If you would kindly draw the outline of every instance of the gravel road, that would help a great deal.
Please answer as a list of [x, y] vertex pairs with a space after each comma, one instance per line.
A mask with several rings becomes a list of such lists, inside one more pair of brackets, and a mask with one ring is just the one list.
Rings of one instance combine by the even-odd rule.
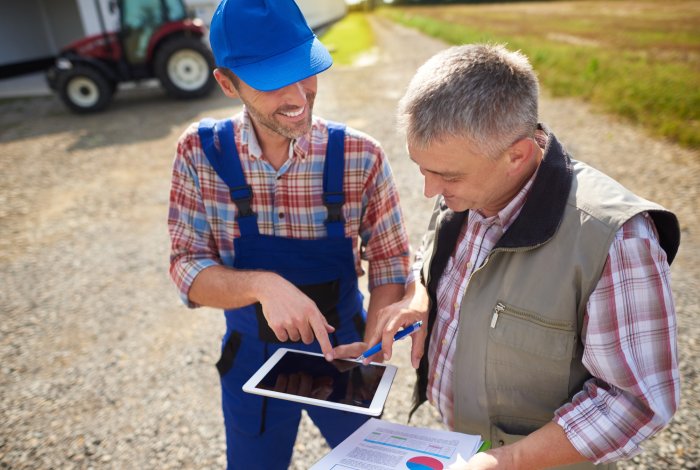
[[[168, 241], [166, 222], [170, 168], [177, 137], [192, 122], [206, 116], [221, 118], [237, 112], [241, 105], [218, 94], [197, 102], [173, 102], [158, 89], [149, 88], [120, 93], [107, 113], [86, 117], [70, 115], [55, 98], [18, 100], [0, 103], [0, 400], [0, 468], [27, 469], [223, 469], [225, 448], [217, 374], [214, 366], [224, 325], [222, 313], [212, 309], [189, 310], [181, 305], [167, 275]], [[672, 273], [678, 315], [682, 389], [682, 403], [670, 426], [647, 444], [645, 453], [620, 468], [698, 468], [700, 427], [700, 342], [698, 219], [697, 203], [700, 184], [700, 155], [648, 137], [642, 131], [595, 113], [582, 102], [542, 97], [541, 117], [577, 157], [607, 172], [633, 190], [674, 210], [682, 222], [683, 240]], [[420, 174], [407, 158], [402, 137], [395, 132], [394, 108], [417, 65], [446, 45], [382, 20], [373, 19], [379, 47], [354, 67], [334, 67], [321, 76], [317, 113], [369, 132], [382, 142], [394, 168], [413, 245], [417, 244], [432, 203], [423, 198]], [[407, 359], [409, 341], [399, 345], [391, 362], [400, 367], [383, 418], [404, 424], [414, 377]], [[329, 450], [305, 417], [295, 447], [292, 469], [306, 469]], [[425, 404], [412, 424], [442, 429], [433, 409]]]

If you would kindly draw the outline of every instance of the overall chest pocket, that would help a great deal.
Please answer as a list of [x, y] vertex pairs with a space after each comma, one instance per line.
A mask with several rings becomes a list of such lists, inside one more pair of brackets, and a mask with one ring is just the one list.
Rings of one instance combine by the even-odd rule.
[[568, 400], [571, 363], [575, 355], [577, 335], [574, 324], [566, 321], [554, 320], [541, 314], [516, 307], [499, 301], [494, 307], [488, 333], [486, 375], [486, 385], [490, 416], [493, 423], [504, 431], [513, 434], [527, 434], [550, 420], [554, 411]]

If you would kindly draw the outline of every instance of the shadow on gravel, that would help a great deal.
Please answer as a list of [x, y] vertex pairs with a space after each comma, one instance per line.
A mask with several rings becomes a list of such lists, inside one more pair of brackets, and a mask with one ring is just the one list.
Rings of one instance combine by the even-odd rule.
[[209, 97], [195, 100], [176, 100], [166, 95], [162, 89], [152, 87], [121, 90], [116, 93], [110, 105], [105, 111], [93, 114], [79, 115], [70, 112], [55, 95], [42, 97], [12, 99], [0, 101], [0, 143], [6, 143], [48, 135], [69, 132], [78, 137], [66, 150], [82, 150], [121, 145], [159, 139], [172, 132], [173, 127], [182, 127], [182, 123], [193, 122], [206, 115], [213, 114], [220, 115], [219, 109], [238, 107], [241, 101], [228, 99], [219, 90], [214, 90]]

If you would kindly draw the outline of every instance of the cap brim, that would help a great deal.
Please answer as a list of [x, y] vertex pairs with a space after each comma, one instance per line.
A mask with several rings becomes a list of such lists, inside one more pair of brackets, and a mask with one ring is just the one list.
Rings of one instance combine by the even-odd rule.
[[248, 85], [260, 91], [272, 91], [281, 88], [322, 72], [332, 66], [332, 59], [330, 53], [314, 35], [313, 39], [285, 52], [261, 61], [240, 66], [229, 67], [236, 75]]

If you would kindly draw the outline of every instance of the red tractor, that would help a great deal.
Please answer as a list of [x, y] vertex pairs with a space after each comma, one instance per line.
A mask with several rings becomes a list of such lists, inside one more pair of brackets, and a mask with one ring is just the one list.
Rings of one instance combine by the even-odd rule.
[[[110, 11], [118, 10], [120, 28], [115, 32], [108, 32], [83, 38], [66, 46], [61, 52], [54, 65], [47, 72], [48, 85], [58, 93], [63, 102], [72, 110], [79, 113], [85, 113], [103, 110], [109, 103], [119, 83], [157, 78], [168, 94], [177, 98], [194, 98], [206, 96], [216, 86], [213, 76], [214, 60], [210, 49], [206, 42], [206, 30], [201, 20], [189, 18], [182, 0], [112, 0], [109, 5]], [[105, 32], [104, 21], [100, 15], [101, 28]]]

